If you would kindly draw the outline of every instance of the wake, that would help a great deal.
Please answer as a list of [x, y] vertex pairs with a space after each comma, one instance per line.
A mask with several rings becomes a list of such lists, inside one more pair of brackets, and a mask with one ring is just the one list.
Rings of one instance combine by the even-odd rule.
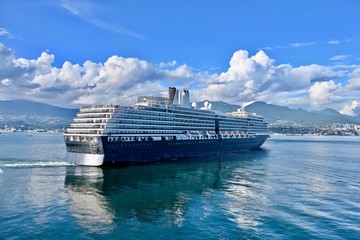
[[72, 164], [67, 162], [51, 161], [31, 161], [27, 162], [0, 162], [0, 174], [3, 173], [3, 169], [2, 171], [1, 168], [34, 168], [53, 167], [58, 167], [75, 166]]

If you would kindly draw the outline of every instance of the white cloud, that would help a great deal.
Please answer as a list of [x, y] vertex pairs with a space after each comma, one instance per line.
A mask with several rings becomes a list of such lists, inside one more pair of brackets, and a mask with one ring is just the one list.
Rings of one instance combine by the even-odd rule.
[[1, 43], [0, 44], [0, 78], [4, 75], [6, 75], [6, 72], [11, 71], [11, 68], [13, 68], [12, 63], [14, 56], [12, 50], [7, 48]]
[[[210, 74], [206, 72], [197, 71], [185, 64], [179, 65], [174, 61], [156, 65], [138, 58], [126, 58], [119, 56], [111, 56], [103, 63], [95, 63], [89, 60], [81, 64], [72, 63], [67, 61], [60, 67], [53, 66], [55, 55], [44, 52], [37, 59], [16, 58], [12, 50], [0, 43], [0, 96], [4, 99], [18, 98], [21, 92], [21, 98], [67, 107], [76, 107], [82, 104], [109, 103], [126, 104], [134, 104], [138, 95], [158, 95], [166, 96], [168, 86], [186, 87], [190, 89], [192, 100], [220, 100], [237, 104], [256, 101], [263, 101], [275, 104], [306, 108], [310, 106], [318, 108], [323, 107], [333, 107], [338, 110], [349, 102], [354, 101], [360, 90], [360, 66], [341, 65], [331, 67], [314, 64], [305, 66], [294, 67], [289, 64], [276, 65], [274, 61], [262, 50], [251, 56], [246, 50], [235, 51], [229, 62], [229, 67], [226, 71]], [[340, 85], [339, 81], [345, 78], [345, 82]]]
[[317, 43], [313, 42], [305, 42], [303, 43], [293, 43], [288, 46], [290, 47], [297, 48], [302, 47], [314, 45]]
[[334, 91], [339, 88], [342, 84], [335, 84], [335, 82], [331, 80], [332, 81], [326, 82], [317, 82], [312, 86], [310, 87], [309, 92], [310, 104], [315, 107], [318, 107], [322, 105], [331, 101], [335, 96]]
[[329, 60], [334, 61], [338, 61], [346, 59], [350, 57], [350, 55], [337, 55], [335, 56], [330, 58]]
[[36, 71], [36, 74], [46, 74], [51, 71], [52, 64], [54, 61], [54, 55], [43, 52], [40, 57], [39, 57], [35, 60], [30, 60], [22, 58], [12, 60], [15, 67], [23, 69], [29, 71], [27, 70], [32, 70]]
[[[276, 104], [309, 105], [308, 90], [314, 82], [328, 82], [341, 76], [344, 72], [340, 71], [335, 71], [330, 67], [323, 66], [314, 64], [306, 66], [302, 66], [295, 68], [289, 64], [275, 65], [275, 61], [267, 56], [265, 52], [261, 51], [250, 57], [247, 51], [241, 50], [234, 53], [230, 61], [230, 66], [228, 70], [220, 74], [218, 78], [209, 80], [204, 82], [205, 90], [197, 94], [204, 99], [210, 97], [214, 100], [221, 100], [233, 103], [239, 103], [260, 100]], [[327, 101], [316, 101], [319, 103]]]
[[[55, 56], [51, 54], [43, 52], [37, 59], [16, 58], [11, 50], [0, 44], [0, 93], [2, 98], [11, 99], [15, 97], [19, 97], [19, 93], [22, 93], [21, 98], [50, 103], [62, 106], [74, 106], [80, 104], [107, 103], [133, 103], [136, 99], [137, 94], [158, 94], [167, 89], [168, 85], [163, 86], [162, 81], [171, 81], [176, 85], [187, 84], [193, 75], [191, 68], [186, 65], [176, 66], [174, 61], [170, 67], [154, 65], [146, 61], [133, 58], [125, 58], [118, 56], [111, 56], [103, 63], [95, 63], [87, 60], [83, 65], [71, 63], [67, 61], [59, 68], [53, 66]], [[197, 76], [202, 76], [202, 73], [196, 73]]]
[[1, 84], [6, 87], [11, 85], [11, 83], [12, 81], [8, 79], [5, 79], [1, 81]]
[[7, 29], [0, 27], [0, 36], [3, 36], [9, 38], [13, 38], [13, 36]]
[[169, 62], [161, 62], [159, 66], [162, 67], [172, 67], [176, 66], [177, 62], [174, 60], [173, 60]]
[[326, 43], [333, 45], [339, 45], [341, 43], [340, 40], [330, 40]]
[[356, 67], [351, 74], [349, 74], [350, 79], [347, 82], [347, 90], [350, 91], [360, 91], [360, 67]]
[[129, 36], [134, 37], [140, 39], [145, 39], [145, 37], [126, 28], [118, 24], [114, 24], [104, 20], [99, 17], [100, 13], [104, 13], [104, 15], [109, 15], [111, 14], [102, 7], [98, 5], [93, 2], [85, 0], [63, 0], [59, 2], [59, 6], [71, 14], [75, 16], [92, 25], [105, 30], [108, 31], [120, 34], [125, 36]]
[[230, 66], [227, 72], [221, 73], [217, 79], [211, 78], [207, 81], [205, 81], [206, 89], [202, 93], [202, 95], [210, 96], [216, 100], [226, 100], [232, 99], [232, 101], [238, 101], [240, 98], [243, 101], [253, 101], [256, 92], [260, 92], [262, 87], [269, 81], [273, 79], [274, 69], [274, 61], [267, 56], [263, 51], [259, 51], [256, 55], [249, 57], [248, 52], [244, 50], [241, 50], [234, 53], [234, 54], [230, 61]]
[[258, 50], [268, 50], [281, 49], [298, 48], [305, 47], [309, 46], [316, 45], [316, 42], [299, 42], [295, 43], [291, 43], [287, 45], [268, 46], [266, 47], [261, 48]]
[[333, 45], [339, 45], [343, 43], [353, 42], [353, 38], [347, 38], [349, 39], [337, 40], [329, 40], [325, 42], [300, 42], [292, 43], [285, 45], [283, 45], [269, 46], [258, 49], [265, 50], [284, 49], [295, 48], [299, 48], [317, 45], [323, 44], [322, 45], [326, 44]]
[[360, 102], [356, 101], [352, 101], [352, 103], [345, 105], [344, 106], [340, 111], [340, 113], [351, 116], [360, 116]]

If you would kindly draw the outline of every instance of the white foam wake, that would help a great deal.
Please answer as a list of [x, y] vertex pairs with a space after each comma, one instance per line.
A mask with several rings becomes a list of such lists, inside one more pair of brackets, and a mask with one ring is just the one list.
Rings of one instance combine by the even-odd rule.
[[11, 162], [5, 163], [7, 162], [2, 162], [0, 163], [0, 167], [13, 168], [28, 168], [47, 167], [56, 167], [73, 166], [73, 164], [66, 162], [57, 162], [40, 161], [37, 161], [33, 162]]

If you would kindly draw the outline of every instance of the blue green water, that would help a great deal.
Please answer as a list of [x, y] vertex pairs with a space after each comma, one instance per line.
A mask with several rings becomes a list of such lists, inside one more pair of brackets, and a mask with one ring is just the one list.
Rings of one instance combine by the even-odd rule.
[[61, 134], [34, 134], [30, 137], [21, 133], [2, 134], [0, 138], [0, 239], [360, 239], [360, 137], [274, 137], [268, 140], [260, 150], [249, 152], [192, 159], [177, 162], [109, 169], [73, 166], [64, 162], [65, 148]]

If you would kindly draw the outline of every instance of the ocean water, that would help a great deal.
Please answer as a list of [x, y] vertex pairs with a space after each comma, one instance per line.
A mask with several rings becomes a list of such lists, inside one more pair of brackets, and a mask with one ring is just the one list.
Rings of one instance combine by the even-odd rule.
[[25, 133], [2, 133], [0, 139], [0, 239], [360, 239], [360, 137], [325, 137], [321, 136], [307, 137], [273, 137], [266, 142], [262, 148], [256, 151], [192, 159], [177, 162], [125, 167], [115, 169], [72, 166], [64, 162], [65, 148], [61, 134], [38, 133], [28, 137]]

